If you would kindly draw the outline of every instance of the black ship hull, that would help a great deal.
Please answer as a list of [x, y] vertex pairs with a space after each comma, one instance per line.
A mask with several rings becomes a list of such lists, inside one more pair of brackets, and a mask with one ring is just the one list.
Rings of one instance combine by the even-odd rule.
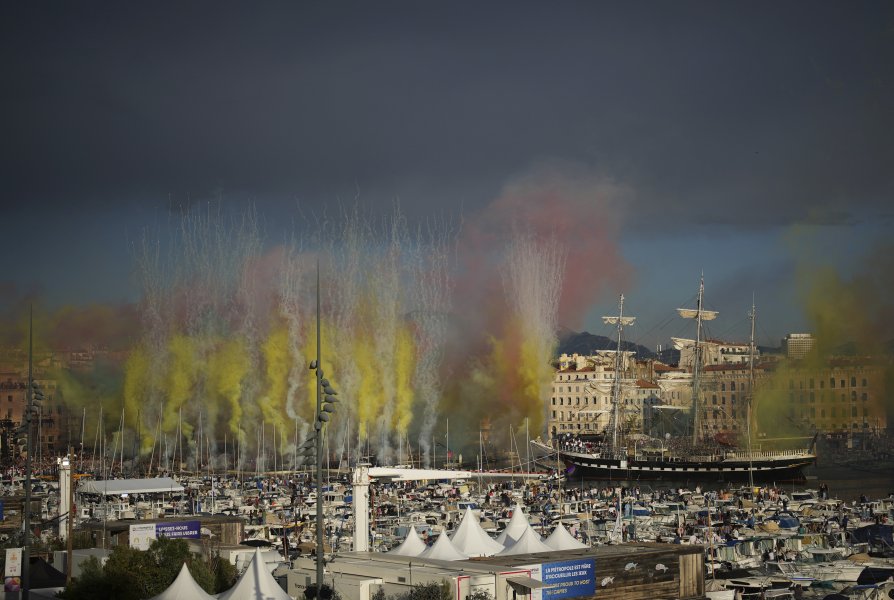
[[[803, 470], [815, 462], [816, 456], [810, 452], [772, 453], [758, 453], [749, 460], [740, 456], [696, 458], [607, 458], [596, 454], [559, 450], [557, 459], [565, 465], [569, 477], [624, 481], [714, 481], [747, 482], [751, 479], [761, 482], [801, 482], [805, 480]], [[556, 461], [556, 451], [548, 446], [537, 443], [540, 449], [552, 453], [551, 461]]]

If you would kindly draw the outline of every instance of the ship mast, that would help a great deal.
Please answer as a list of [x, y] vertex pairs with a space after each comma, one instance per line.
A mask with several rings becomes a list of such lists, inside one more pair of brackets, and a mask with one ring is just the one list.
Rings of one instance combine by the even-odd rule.
[[692, 440], [693, 446], [699, 442], [700, 414], [701, 410], [699, 394], [700, 389], [699, 382], [702, 359], [702, 322], [715, 319], [718, 312], [703, 309], [704, 279], [702, 274], [700, 282], [696, 309], [677, 309], [680, 317], [695, 319], [697, 324], [692, 376], [693, 425]]
[[619, 298], [619, 313], [617, 317], [613, 316], [603, 316], [604, 323], [608, 325], [616, 325], [617, 331], [617, 343], [615, 360], [612, 399], [613, 406], [612, 410], [610, 427], [612, 431], [612, 443], [611, 448], [612, 452], [617, 452], [620, 423], [620, 390], [621, 384], [620, 380], [621, 364], [621, 352], [622, 332], [625, 325], [633, 325], [636, 317], [624, 317], [623, 312], [624, 296], [622, 293]]
[[749, 314], [751, 327], [750, 336], [749, 359], [749, 383], [748, 404], [746, 408], [746, 429], [748, 440], [749, 472], [749, 486], [753, 491], [754, 485], [753, 475], [752, 434], [751, 428], [754, 392], [755, 329], [756, 313], [754, 298], [753, 298], [751, 310]]

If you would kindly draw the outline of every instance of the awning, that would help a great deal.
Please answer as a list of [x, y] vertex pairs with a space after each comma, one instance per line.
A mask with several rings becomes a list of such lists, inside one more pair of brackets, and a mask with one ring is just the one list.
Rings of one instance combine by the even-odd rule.
[[82, 481], [77, 491], [81, 493], [105, 495], [109, 496], [125, 494], [156, 493], [183, 493], [184, 487], [168, 476], [160, 478], [134, 479], [104, 480]]
[[528, 590], [539, 589], [546, 586], [541, 581], [525, 576], [514, 575], [505, 579], [515, 591], [521, 593], [526, 594]]

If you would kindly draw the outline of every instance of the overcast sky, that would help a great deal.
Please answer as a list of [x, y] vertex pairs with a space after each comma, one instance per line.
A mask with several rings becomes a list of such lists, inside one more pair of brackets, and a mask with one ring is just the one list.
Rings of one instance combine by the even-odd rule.
[[846, 271], [857, 268], [870, 245], [891, 235], [894, 167], [894, 4], [887, 2], [365, 2], [5, 3], [0, 11], [2, 141], [0, 151], [5, 249], [0, 260], [0, 276], [19, 290], [38, 289], [58, 303], [134, 301], [129, 243], [182, 206], [214, 200], [237, 207], [254, 202], [274, 243], [300, 211], [315, 212], [357, 199], [370, 210], [388, 210], [395, 198], [412, 219], [434, 214], [475, 215], [513, 183], [547, 166], [610, 183], [622, 192], [614, 199], [620, 249], [634, 272], [630, 287], [595, 298], [587, 329], [606, 334], [597, 318], [623, 290], [640, 321], [631, 338], [650, 345], [687, 332], [664, 322], [672, 309], [695, 294], [700, 272], [705, 271], [709, 305], [722, 311], [715, 334], [741, 338], [752, 293], [757, 297], [764, 343], [807, 326], [793, 287], [797, 250], [812, 239], [809, 255]]

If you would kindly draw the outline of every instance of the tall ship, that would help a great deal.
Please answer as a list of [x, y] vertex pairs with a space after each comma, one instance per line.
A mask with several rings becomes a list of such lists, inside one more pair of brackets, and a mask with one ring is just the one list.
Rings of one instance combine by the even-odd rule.
[[808, 448], [773, 450], [752, 447], [752, 419], [755, 355], [754, 332], [756, 313], [753, 303], [750, 315], [751, 335], [748, 360], [749, 382], [745, 414], [745, 448], [726, 439], [723, 444], [707, 430], [701, 377], [704, 366], [704, 340], [703, 323], [715, 319], [719, 313], [704, 308], [704, 278], [699, 284], [696, 308], [677, 309], [680, 316], [696, 323], [696, 336], [693, 342], [691, 377], [691, 406], [660, 405], [653, 408], [688, 413], [690, 435], [655, 438], [641, 434], [631, 435], [624, 426], [627, 403], [622, 392], [622, 336], [624, 327], [634, 325], [635, 317], [624, 315], [624, 296], [620, 295], [618, 316], [603, 317], [603, 322], [616, 328], [617, 337], [608, 426], [599, 431], [576, 431], [573, 436], [554, 433], [549, 441], [535, 440], [530, 442], [542, 456], [541, 461], [549, 467], [564, 463], [569, 474], [579, 477], [625, 481], [640, 480], [704, 481], [775, 482], [804, 481], [804, 468], [816, 462], [815, 439]]

